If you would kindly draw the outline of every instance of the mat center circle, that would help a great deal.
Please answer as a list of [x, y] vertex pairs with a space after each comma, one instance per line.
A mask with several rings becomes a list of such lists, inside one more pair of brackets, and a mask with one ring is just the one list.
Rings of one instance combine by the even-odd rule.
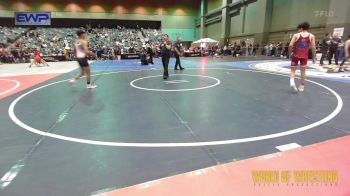
[[211, 88], [217, 86], [222, 82], [220, 80], [214, 77], [202, 75], [179, 74], [172, 74], [168, 80], [163, 80], [161, 75], [142, 77], [134, 80], [130, 82], [131, 86], [137, 89], [151, 91], [188, 91], [201, 90]]

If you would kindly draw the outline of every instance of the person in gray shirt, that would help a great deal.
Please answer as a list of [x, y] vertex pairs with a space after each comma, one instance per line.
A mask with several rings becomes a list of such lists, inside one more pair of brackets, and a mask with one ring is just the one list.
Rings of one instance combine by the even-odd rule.
[[335, 36], [330, 40], [329, 50], [328, 61], [329, 59], [329, 63], [330, 65], [333, 57], [334, 56], [336, 66], [337, 64], [338, 66], [338, 46], [341, 41], [339, 37]]

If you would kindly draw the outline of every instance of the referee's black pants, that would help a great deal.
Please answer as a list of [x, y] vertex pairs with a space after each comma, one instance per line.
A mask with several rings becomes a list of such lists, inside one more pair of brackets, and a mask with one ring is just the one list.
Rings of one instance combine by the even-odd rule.
[[174, 68], [177, 69], [178, 65], [181, 69], [182, 67], [181, 68], [180, 56], [178, 55], [174, 55], [176, 59], [175, 66]]
[[169, 56], [162, 56], [162, 61], [164, 72], [163, 71], [163, 76], [169, 76], [168, 69], [169, 62], [170, 58]]
[[337, 66], [338, 64], [338, 49], [330, 49], [329, 52], [328, 61], [329, 59], [329, 63], [330, 65], [333, 57], [334, 55], [335, 63]]
[[320, 64], [322, 67], [324, 63], [323, 62], [326, 57], [327, 59], [327, 55], [328, 49], [322, 49], [322, 55], [320, 60]]

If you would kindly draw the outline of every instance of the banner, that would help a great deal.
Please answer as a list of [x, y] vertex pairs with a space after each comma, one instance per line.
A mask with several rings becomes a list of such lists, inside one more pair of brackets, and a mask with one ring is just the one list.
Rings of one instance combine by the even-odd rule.
[[15, 12], [15, 25], [35, 26], [47, 26], [51, 25], [51, 13], [49, 12]]
[[333, 32], [333, 36], [340, 37], [342, 37], [344, 33], [344, 27], [340, 28], [334, 28]]

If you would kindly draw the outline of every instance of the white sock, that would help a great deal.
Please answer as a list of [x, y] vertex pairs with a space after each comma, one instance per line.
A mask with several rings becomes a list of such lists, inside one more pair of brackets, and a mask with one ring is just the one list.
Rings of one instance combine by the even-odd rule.
[[290, 86], [295, 86], [295, 82], [293, 78], [291, 78], [290, 81]]

